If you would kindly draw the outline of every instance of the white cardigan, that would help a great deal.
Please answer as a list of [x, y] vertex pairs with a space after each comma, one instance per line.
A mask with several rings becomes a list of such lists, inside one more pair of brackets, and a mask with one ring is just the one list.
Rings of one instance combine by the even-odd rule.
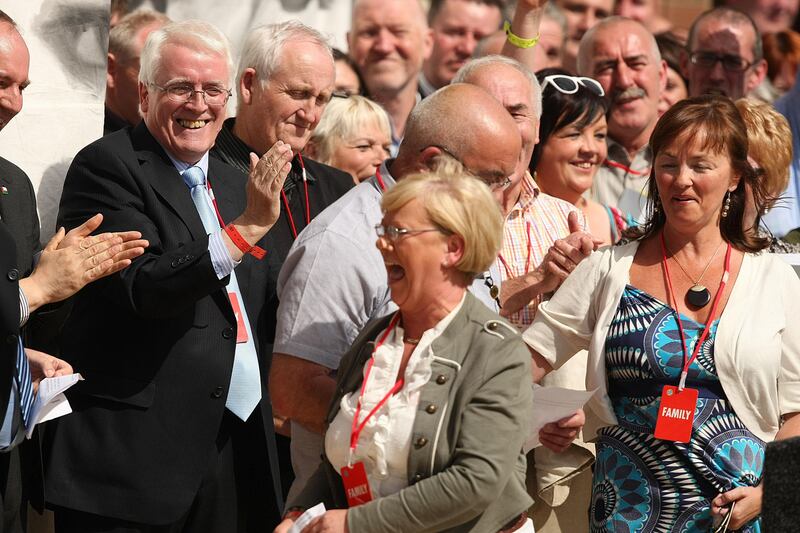
[[[789, 265], [769, 254], [745, 254], [738, 276], [720, 320], [715, 338], [714, 359], [721, 384], [734, 411], [749, 430], [764, 441], [772, 441], [780, 426], [781, 416], [800, 411], [800, 280]], [[557, 369], [582, 348], [590, 351], [586, 379], [587, 390], [600, 389], [587, 405], [587, 420], [584, 432], [586, 441], [594, 440], [600, 428], [617, 424], [607, 389], [604, 347], [608, 330], [629, 277], [629, 270], [639, 243], [633, 243], [601, 249], [582, 262], [560, 287], [551, 300], [541, 303], [533, 324], [523, 333], [523, 339]]]

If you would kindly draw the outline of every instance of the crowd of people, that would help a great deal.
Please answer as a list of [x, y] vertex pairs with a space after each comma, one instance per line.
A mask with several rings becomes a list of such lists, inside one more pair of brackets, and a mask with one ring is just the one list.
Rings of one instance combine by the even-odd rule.
[[[75, 154], [64, 181], [55, 237], [41, 244], [33, 184], [23, 170], [0, 157], [0, 324], [4, 340], [0, 365], [0, 532], [25, 532], [27, 506], [51, 510], [56, 533], [296, 532], [305, 512], [323, 502], [327, 508], [302, 526], [302, 532], [458, 531], [497, 532], [792, 531], [792, 512], [764, 487], [784, 473], [766, 468], [771, 443], [800, 436], [800, 331], [790, 325], [800, 314], [800, 278], [778, 254], [800, 251], [800, 83], [800, 36], [792, 30], [800, 1], [729, 0], [700, 13], [685, 29], [666, 17], [655, 0], [415, 0], [354, 0], [346, 52], [334, 49], [319, 30], [292, 21], [249, 29], [235, 62], [228, 39], [213, 24], [140, 9], [113, 19], [109, 37], [104, 135]], [[20, 111], [32, 57], [14, 20], [0, 10], [0, 129]], [[78, 372], [85, 378], [67, 392], [72, 412], [33, 429], [32, 408], [41, 380]], [[585, 407], [532, 431], [540, 386], [595, 391]], [[526, 454], [522, 446], [534, 435], [540, 444]]]

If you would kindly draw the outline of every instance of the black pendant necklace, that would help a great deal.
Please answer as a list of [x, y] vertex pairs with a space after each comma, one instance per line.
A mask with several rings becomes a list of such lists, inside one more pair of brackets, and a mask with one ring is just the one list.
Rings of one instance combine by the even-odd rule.
[[693, 282], [693, 286], [689, 288], [685, 296], [686, 302], [692, 306], [698, 308], [705, 307], [711, 300], [711, 295], [709, 290], [704, 286], [700, 284], [700, 282], [708, 270], [721, 247], [723, 241], [721, 241], [717, 247], [714, 253], [701, 274], [700, 277], [695, 280], [678, 261], [675, 255], [670, 250], [670, 255], [673, 260], [680, 268], [686, 276]]
[[686, 301], [691, 305], [698, 308], [701, 308], [707, 305], [711, 300], [711, 295], [709, 290], [705, 287], [696, 283], [686, 292]]

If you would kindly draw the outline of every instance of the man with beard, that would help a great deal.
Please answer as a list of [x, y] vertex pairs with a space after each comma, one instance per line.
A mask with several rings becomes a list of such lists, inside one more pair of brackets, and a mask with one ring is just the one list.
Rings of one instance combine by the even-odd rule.
[[620, 17], [609, 17], [588, 31], [582, 39], [578, 55], [578, 71], [581, 75], [594, 78], [601, 84], [610, 102], [608, 116], [608, 158], [595, 176], [593, 188], [593, 198], [600, 203], [617, 207], [637, 218], [643, 210], [646, 194], [645, 185], [649, 176], [652, 157], [648, 144], [649, 137], [658, 119], [658, 105], [661, 93], [666, 85], [666, 64], [661, 58], [655, 38], [644, 26], [633, 20]]

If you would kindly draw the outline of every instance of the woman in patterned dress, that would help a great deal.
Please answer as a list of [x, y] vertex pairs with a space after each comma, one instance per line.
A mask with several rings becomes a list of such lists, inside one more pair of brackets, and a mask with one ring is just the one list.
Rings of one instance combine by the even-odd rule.
[[[734, 505], [729, 530], [760, 532], [761, 487], [765, 442], [800, 435], [800, 339], [796, 322], [800, 307], [800, 281], [789, 266], [763, 251], [770, 241], [743, 226], [746, 184], [752, 191], [758, 214], [765, 201], [761, 185], [749, 163], [746, 127], [731, 100], [713, 95], [681, 101], [663, 115], [651, 136], [654, 164], [649, 182], [650, 218], [631, 235], [632, 242], [600, 250], [578, 265], [551, 300], [541, 305], [535, 321], [523, 336], [534, 352], [535, 379], [566, 362], [579, 349], [589, 349], [587, 389], [599, 388], [588, 406], [585, 439], [596, 437], [597, 451], [590, 516], [591, 531], [647, 532], [708, 531]], [[691, 394], [698, 395], [679, 422], [665, 409], [674, 394]], [[655, 428], [666, 421], [681, 424], [690, 436], [682, 437]], [[686, 390], [680, 387], [684, 371]]]

